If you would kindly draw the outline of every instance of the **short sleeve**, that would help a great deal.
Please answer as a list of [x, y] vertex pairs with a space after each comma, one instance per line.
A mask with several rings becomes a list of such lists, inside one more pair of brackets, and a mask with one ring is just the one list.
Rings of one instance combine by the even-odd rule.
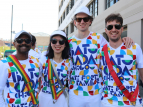
[[143, 55], [142, 50], [138, 44], [135, 44], [136, 48], [136, 58], [137, 64], [137, 68], [143, 68]]
[[101, 43], [100, 46], [103, 46], [108, 43], [106, 39], [100, 34], [101, 39]]
[[5, 85], [6, 87], [6, 82], [8, 78], [8, 68], [9, 70], [8, 65], [6, 61], [7, 60], [3, 60], [1, 61], [0, 62], [0, 89], [1, 91], [4, 90]]

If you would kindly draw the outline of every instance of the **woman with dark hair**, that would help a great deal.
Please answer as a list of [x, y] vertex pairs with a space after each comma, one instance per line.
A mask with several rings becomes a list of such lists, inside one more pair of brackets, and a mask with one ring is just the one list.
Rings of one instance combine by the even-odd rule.
[[[42, 107], [68, 107], [67, 101], [66, 100], [65, 93], [63, 93], [63, 89], [61, 88], [61, 84], [59, 84], [58, 79], [60, 80], [65, 90], [67, 80], [69, 79], [68, 74], [71, 70], [71, 66], [72, 62], [69, 56], [70, 47], [69, 46], [68, 40], [66, 36], [65, 32], [64, 32], [60, 30], [55, 30], [50, 36], [50, 41], [46, 54], [41, 56], [40, 61], [42, 64], [43, 65], [42, 76], [41, 75], [42, 81], [41, 90], [39, 94], [39, 106]], [[57, 78], [55, 71], [57, 72], [58, 76]]]

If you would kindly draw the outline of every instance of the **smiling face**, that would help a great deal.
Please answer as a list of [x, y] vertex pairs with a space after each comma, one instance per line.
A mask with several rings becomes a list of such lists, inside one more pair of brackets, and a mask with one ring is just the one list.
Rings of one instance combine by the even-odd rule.
[[123, 31], [123, 27], [119, 28], [121, 29], [117, 29], [116, 30], [115, 25], [121, 25], [120, 22], [118, 22], [115, 20], [111, 21], [110, 21], [106, 23], [106, 27], [109, 26], [109, 25], [113, 25], [113, 28], [110, 30], [109, 30], [106, 28], [105, 31], [108, 36], [109, 40], [109, 41], [116, 42], [120, 40], [121, 40], [121, 35]]
[[53, 42], [53, 44], [51, 40], [51, 46], [54, 52], [54, 54], [62, 54], [62, 50], [63, 51], [65, 47], [65, 42], [64, 44], [60, 44], [59, 42], [63, 42], [65, 40], [59, 35], [52, 37], [52, 39], [50, 39], [58, 42]]
[[18, 43], [18, 41], [16, 41], [21, 39], [22, 41], [23, 39], [28, 40], [30, 39], [31, 40], [29, 36], [25, 35], [21, 35], [21, 36], [17, 38], [15, 42], [13, 44], [17, 51], [17, 55], [18, 53], [23, 54], [28, 54], [28, 52], [31, 48], [31, 43], [33, 42], [27, 43], [24, 41], [21, 42], [23, 43]]
[[[74, 24], [77, 28], [79, 31], [84, 32], [88, 31], [89, 27], [91, 24], [91, 20], [87, 21], [89, 22], [84, 22], [84, 20], [82, 19], [81, 22], [76, 22], [78, 21], [74, 20]], [[83, 18], [87, 18], [89, 16], [87, 14], [83, 13], [78, 13], [76, 16], [76, 18]]]

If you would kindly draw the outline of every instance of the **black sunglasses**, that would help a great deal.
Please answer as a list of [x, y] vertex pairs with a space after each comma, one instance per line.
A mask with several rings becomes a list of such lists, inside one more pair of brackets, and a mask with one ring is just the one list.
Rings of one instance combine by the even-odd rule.
[[59, 40], [52, 38], [54, 39], [51, 39], [52, 44], [56, 44], [57, 42], [58, 41], [59, 41], [59, 44], [62, 45], [65, 43], [65, 40], [61, 39], [62, 40]]
[[31, 39], [23, 39], [19, 38], [15, 40], [18, 44], [22, 44], [23, 42], [24, 40], [26, 44], [30, 44], [31, 43]]
[[87, 22], [91, 19], [88, 17], [83, 17], [85, 18], [78, 18], [74, 19], [78, 22], [82, 22], [80, 21], [83, 19], [84, 22]]
[[117, 24], [115, 25], [109, 25], [106, 27], [108, 31], [109, 30], [113, 29], [113, 26], [116, 26], [114, 27], [118, 30], [120, 30], [122, 26], [119, 24]]

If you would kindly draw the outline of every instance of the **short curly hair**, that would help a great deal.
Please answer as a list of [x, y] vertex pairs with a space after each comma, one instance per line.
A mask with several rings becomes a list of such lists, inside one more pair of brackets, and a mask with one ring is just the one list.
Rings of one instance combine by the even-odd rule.
[[123, 20], [122, 16], [118, 13], [117, 14], [113, 13], [109, 15], [108, 15], [105, 20], [105, 26], [107, 23], [108, 22], [116, 20], [118, 23], [119, 21], [122, 27], [123, 24]]

